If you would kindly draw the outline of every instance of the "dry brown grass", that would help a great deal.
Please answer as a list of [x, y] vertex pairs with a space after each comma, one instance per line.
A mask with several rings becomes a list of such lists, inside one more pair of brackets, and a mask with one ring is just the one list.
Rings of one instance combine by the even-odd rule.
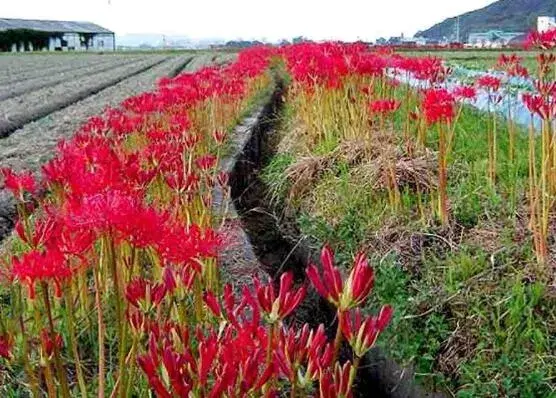
[[303, 133], [301, 127], [296, 127], [287, 137], [288, 139], [282, 141], [280, 150], [298, 154], [298, 160], [286, 170], [286, 175], [292, 184], [289, 198], [299, 198], [311, 190], [326, 172], [333, 170], [335, 166], [341, 163], [353, 168], [352, 173], [357, 181], [367, 188], [378, 190], [386, 190], [390, 182], [391, 171], [393, 170], [398, 187], [427, 192], [436, 188], [436, 174], [437, 162], [435, 153], [427, 149], [414, 151], [410, 156], [399, 143], [399, 136], [394, 131], [375, 131], [366, 138], [345, 141], [332, 151], [323, 155], [313, 155], [302, 143]]
[[386, 190], [390, 182], [390, 170], [393, 168], [397, 186], [401, 189], [406, 188], [416, 191], [418, 189], [422, 192], [428, 192], [435, 189], [437, 180], [436, 173], [436, 161], [432, 153], [428, 152], [416, 157], [411, 158], [397, 153], [391, 154], [386, 154], [363, 164], [356, 168], [353, 172], [361, 181], [375, 190]]
[[286, 174], [291, 183], [289, 195], [290, 198], [303, 196], [308, 190], [310, 190], [326, 171], [330, 169], [334, 162], [334, 159], [328, 155], [323, 155], [319, 156], [306, 156], [301, 158], [286, 169]]

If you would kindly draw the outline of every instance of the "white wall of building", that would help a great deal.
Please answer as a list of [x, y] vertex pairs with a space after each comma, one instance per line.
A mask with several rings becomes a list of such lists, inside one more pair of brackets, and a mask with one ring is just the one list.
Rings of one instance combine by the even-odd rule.
[[61, 37], [50, 37], [49, 42], [48, 51], [54, 51], [59, 48], [63, 51], [114, 51], [114, 36], [111, 34], [97, 34], [90, 38], [88, 44], [88, 49], [85, 43], [81, 41], [81, 36], [76, 33], [66, 33]]
[[114, 35], [110, 34], [98, 34], [93, 36], [92, 43], [93, 45], [88, 49], [94, 51], [114, 51]]
[[538, 18], [538, 32], [545, 32], [551, 29], [556, 28], [556, 17], [542, 16]]

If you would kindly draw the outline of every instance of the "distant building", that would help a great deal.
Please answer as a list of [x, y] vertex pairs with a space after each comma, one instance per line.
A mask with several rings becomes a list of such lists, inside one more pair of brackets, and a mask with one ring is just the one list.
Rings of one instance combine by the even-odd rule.
[[537, 25], [538, 32], [545, 32], [551, 29], [552, 29], [556, 28], [556, 17], [543, 16], [539, 16], [538, 18]]
[[513, 40], [524, 34], [521, 32], [507, 32], [496, 30], [490, 30], [492, 31], [477, 33], [470, 33], [468, 41], [468, 46], [479, 48], [498, 48], [506, 46]]
[[0, 18], [0, 51], [20, 52], [25, 51], [115, 51], [115, 37], [114, 32], [89, 22], [58, 21], [41, 20], [7, 19]]

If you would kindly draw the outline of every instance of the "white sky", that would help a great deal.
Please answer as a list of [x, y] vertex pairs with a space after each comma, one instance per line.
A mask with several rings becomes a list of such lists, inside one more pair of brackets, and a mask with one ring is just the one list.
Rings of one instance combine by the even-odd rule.
[[369, 40], [384, 36], [397, 36], [402, 32], [409, 36], [446, 18], [489, 5], [493, 0], [292, 0], [278, 0], [271, 2], [263, 0], [46, 0], [0, 0], [0, 17], [9, 18], [52, 19], [90, 21], [115, 31], [119, 35], [134, 33], [151, 33], [188, 36], [194, 38], [209, 38], [244, 39], [263, 38], [274, 40], [302, 35], [314, 39]]

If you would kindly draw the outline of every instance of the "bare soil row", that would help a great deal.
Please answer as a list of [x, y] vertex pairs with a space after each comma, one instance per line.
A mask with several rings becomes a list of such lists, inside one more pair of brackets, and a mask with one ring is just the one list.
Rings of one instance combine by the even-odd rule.
[[5, 100], [0, 102], [0, 137], [5, 137], [25, 124], [45, 116], [57, 110], [88, 97], [127, 78], [143, 72], [167, 59], [167, 56], [150, 57], [135, 64], [121, 66], [102, 73], [71, 80], [57, 85], [40, 89], [18, 97]]
[[28, 57], [22, 56], [0, 56], [0, 85], [3, 85], [38, 77], [46, 76], [52, 73], [67, 71], [77, 68], [109, 61], [113, 59], [119, 59], [125, 57], [131, 57], [130, 55], [114, 54], [107, 55], [89, 54], [73, 54], [71, 55], [29, 55]]
[[130, 65], [141, 61], [138, 57], [123, 57], [121, 58], [114, 58], [101, 62], [97, 62], [63, 71], [54, 71], [46, 75], [34, 78], [26, 79], [9, 84], [0, 87], [0, 101], [12, 98], [34, 91], [44, 88], [71, 81], [84, 76], [90, 76], [101, 73], [106, 72], [124, 65]]

